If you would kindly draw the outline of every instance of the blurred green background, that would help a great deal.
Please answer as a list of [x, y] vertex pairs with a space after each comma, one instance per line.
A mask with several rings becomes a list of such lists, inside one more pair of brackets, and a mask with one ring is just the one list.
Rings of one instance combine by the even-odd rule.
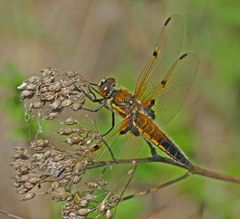
[[[62, 71], [71, 70], [79, 71], [85, 78], [96, 82], [104, 76], [113, 76], [124, 86], [133, 89], [138, 76], [150, 55], [161, 27], [166, 18], [173, 14], [182, 14], [185, 25], [185, 32], [183, 48], [183, 52], [192, 51], [198, 55], [201, 61], [198, 74], [186, 104], [171, 123], [165, 127], [167, 132], [195, 163], [201, 166], [240, 177], [240, 147], [239, 143], [240, 122], [240, 67], [239, 63], [240, 51], [240, 1], [214, 0], [210, 1], [204, 0], [158, 0], [136, 0], [128, 1], [104, 0], [100, 1], [88, 0], [74, 1], [54, 0], [48, 1], [12, 0], [10, 1], [0, 1], [0, 86], [1, 92], [0, 135], [1, 139], [0, 168], [1, 177], [0, 190], [1, 197], [0, 202], [0, 209], [27, 218], [59, 218], [55, 212], [57, 208], [47, 197], [40, 197], [28, 202], [22, 203], [11, 186], [11, 176], [14, 174], [9, 166], [14, 146], [23, 146], [29, 139], [28, 126], [24, 120], [23, 108], [19, 100], [16, 86], [23, 80], [32, 75], [37, 75], [42, 68], [52, 66]], [[170, 218], [229, 219], [238, 219], [240, 214], [240, 186], [196, 176], [192, 176], [185, 181], [141, 198], [125, 202], [119, 208], [118, 218], [162, 218], [166, 219]], [[138, 191], [151, 185], [157, 185], [181, 174], [182, 170], [164, 165], [157, 164], [153, 165], [148, 164], [141, 167], [136, 176], [139, 183], [136, 189]], [[97, 124], [109, 119], [110, 115], [103, 110]], [[106, 130], [107, 126], [99, 128]], [[0, 218], [7, 218], [1, 214]]]

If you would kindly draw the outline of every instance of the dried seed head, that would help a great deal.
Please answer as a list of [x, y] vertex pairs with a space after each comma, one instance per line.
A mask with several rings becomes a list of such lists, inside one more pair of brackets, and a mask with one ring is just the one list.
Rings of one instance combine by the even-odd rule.
[[49, 141], [46, 139], [38, 139], [38, 140], [31, 142], [31, 147], [33, 150], [40, 151], [44, 148], [48, 146], [49, 145]]
[[[21, 97], [28, 112], [31, 112], [32, 115], [40, 116], [42, 118], [51, 120], [57, 116], [62, 112], [63, 108], [67, 108], [71, 107], [72, 109], [77, 110], [81, 107], [83, 103], [85, 98], [85, 94], [82, 89], [82, 86], [84, 83], [81, 76], [77, 72], [65, 73], [59, 73], [56, 69], [52, 68], [46, 68], [41, 71], [42, 74], [38, 77], [32, 77], [24, 82], [18, 86], [18, 89], [21, 90]], [[54, 112], [58, 110], [58, 114]], [[50, 114], [54, 113], [56, 114]]]
[[72, 77], [74, 77], [78, 75], [79, 74], [75, 71], [68, 71], [67, 73], [66, 71], [67, 76], [71, 78]]
[[[47, 76], [43, 78], [42, 81], [43, 84], [49, 84], [53, 82], [54, 81], [54, 77], [51, 77]], [[44, 76], [44, 75], [43, 74], [43, 76]]]
[[23, 90], [21, 93], [20, 97], [22, 98], [20, 99], [25, 99], [33, 97], [34, 93], [33, 91], [29, 90]]
[[112, 212], [108, 209], [107, 210], [106, 212], [105, 216], [106, 214], [106, 219], [112, 219], [113, 217]]
[[82, 104], [80, 103], [76, 103], [72, 105], [72, 110], [77, 111], [82, 108]]
[[85, 216], [91, 212], [91, 209], [85, 208], [80, 209], [78, 210], [78, 214], [81, 216]]
[[28, 83], [24, 81], [24, 82], [21, 83], [17, 88], [17, 89], [22, 90], [24, 90]]
[[52, 92], [59, 92], [61, 88], [61, 82], [59, 81], [54, 83], [53, 83], [49, 85], [48, 90]]
[[16, 147], [14, 148], [15, 150], [15, 155], [14, 153], [13, 158], [18, 159], [16, 158], [27, 159], [28, 157], [27, 150], [24, 148], [20, 147]]
[[66, 139], [66, 143], [68, 143], [70, 145], [76, 145], [80, 143], [83, 139], [83, 137], [79, 135], [74, 135]]
[[60, 100], [55, 100], [54, 102], [49, 104], [50, 109], [54, 110], [61, 109], [62, 105], [60, 104], [62, 104]]
[[30, 193], [26, 193], [23, 197], [22, 200], [24, 201], [33, 199], [35, 197], [35, 193], [29, 192]]
[[69, 125], [74, 125], [79, 124], [78, 120], [77, 120], [72, 117], [67, 118], [64, 122], [60, 123], [62, 124]]
[[81, 176], [73, 176], [72, 183], [74, 184], [78, 184], [80, 182], [81, 178]]
[[97, 188], [98, 186], [98, 184], [94, 182], [88, 182], [87, 186], [91, 189], [93, 188]]
[[60, 113], [61, 112], [53, 112], [51, 113], [47, 116], [43, 118], [45, 118], [49, 120], [53, 120], [52, 119], [57, 117]]
[[74, 133], [74, 129], [72, 128], [62, 128], [64, 129], [60, 129], [58, 132], [58, 134], [63, 135], [69, 135]]
[[80, 200], [79, 202], [79, 206], [82, 207], [86, 207], [88, 204], [89, 203], [88, 200], [82, 199], [84, 200]]
[[50, 92], [45, 92], [47, 93], [42, 93], [39, 97], [41, 101], [50, 101], [54, 99], [55, 99], [55, 97], [54, 93]]
[[35, 101], [37, 102], [32, 102], [29, 104], [29, 108], [32, 109], [37, 109], [41, 108], [44, 104], [44, 103], [40, 101]]
[[36, 185], [39, 181], [39, 177], [33, 176], [29, 178], [29, 182], [33, 185]]
[[73, 102], [71, 99], [67, 99], [63, 101], [61, 105], [63, 106], [61, 107], [66, 107], [70, 106]]
[[92, 201], [96, 199], [98, 197], [96, 195], [92, 194], [88, 193], [90, 194], [87, 194], [82, 198], [88, 201]]
[[40, 78], [36, 76], [33, 76], [31, 77], [27, 80], [29, 83], [37, 84], [39, 82]]
[[59, 182], [56, 181], [52, 183], [50, 189], [53, 191], [57, 189], [60, 185]]
[[60, 187], [56, 188], [53, 192], [52, 190], [51, 196], [52, 194], [52, 199], [58, 201], [62, 201], [67, 200], [68, 197], [71, 196], [71, 193], [67, 192], [64, 188]]

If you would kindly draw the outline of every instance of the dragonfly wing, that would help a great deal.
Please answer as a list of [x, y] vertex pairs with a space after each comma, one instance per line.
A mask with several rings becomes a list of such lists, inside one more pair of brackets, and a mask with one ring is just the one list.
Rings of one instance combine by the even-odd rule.
[[[121, 159], [125, 159], [136, 158], [143, 145], [144, 139], [140, 136], [136, 136], [132, 133], [130, 125], [132, 121], [131, 118], [125, 118], [115, 129], [110, 132], [98, 146], [98, 149], [94, 152], [93, 153], [93, 158], [96, 160], [106, 160]], [[126, 132], [125, 134], [122, 133]]]
[[[123, 159], [129, 159], [138, 157], [139, 151], [143, 148], [147, 149], [142, 145], [144, 142], [142, 136], [136, 136], [131, 132], [135, 132], [134, 128], [129, 124], [133, 123], [131, 118], [125, 118], [120, 124], [105, 137], [101, 145], [99, 145], [99, 149], [94, 152], [92, 157], [95, 162], [102, 161], [107, 161]], [[99, 195], [98, 199], [106, 203], [113, 203], [113, 207], [116, 207], [118, 204], [118, 200], [121, 200], [129, 186], [130, 182], [132, 183], [136, 165], [135, 163], [130, 162], [123, 165], [108, 165], [104, 167], [87, 170], [88, 178], [94, 182], [102, 178], [107, 182], [100, 193], [98, 190]], [[116, 209], [111, 212], [115, 213]]]
[[[179, 111], [185, 100], [188, 94], [197, 71], [199, 63], [199, 59], [195, 54], [191, 53], [187, 53], [179, 57], [176, 61], [165, 75], [161, 75], [159, 79], [158, 85], [148, 93], [142, 101], [142, 103], [145, 108], [151, 104], [152, 100], [156, 101], [155, 102], [153, 108], [156, 117], [156, 121], [158, 121], [161, 125], [165, 124], [173, 118], [175, 114]], [[156, 68], [155, 71], [159, 71]]]
[[[181, 16], [177, 15], [173, 15], [167, 19], [159, 35], [157, 42], [153, 51], [152, 55], [146, 65], [137, 82], [134, 94], [136, 98], [140, 100], [145, 98], [144, 97], [150, 90], [158, 85], [159, 79], [162, 74], [166, 73], [171, 66], [175, 61], [179, 55], [182, 43], [183, 35], [183, 22]], [[158, 71], [155, 71], [157, 67]]]

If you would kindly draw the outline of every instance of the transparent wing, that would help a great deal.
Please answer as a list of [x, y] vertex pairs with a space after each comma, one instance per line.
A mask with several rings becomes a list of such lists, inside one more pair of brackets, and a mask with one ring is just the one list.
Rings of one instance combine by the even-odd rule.
[[159, 78], [168, 71], [173, 63], [175, 62], [179, 55], [182, 43], [183, 35], [183, 22], [181, 16], [177, 15], [173, 15], [166, 20], [158, 38], [158, 39], [151, 57], [147, 63], [137, 82], [134, 94], [137, 99], [142, 100], [146, 94], [157, 86], [160, 82]]
[[[183, 104], [188, 94], [192, 84], [192, 82], [195, 77], [198, 67], [199, 63], [199, 59], [196, 55], [191, 53], [187, 53], [178, 58], [176, 62], [172, 66], [165, 74], [160, 74], [158, 81], [159, 84], [146, 95], [142, 101], [142, 103], [145, 108], [151, 105], [152, 100], [155, 100], [153, 107], [155, 113], [156, 119], [161, 125], [163, 125], [170, 121], [179, 110]], [[158, 73], [158, 68], [154, 70]]]
[[130, 130], [125, 134], [120, 134], [121, 132], [126, 130], [131, 122], [132, 122], [131, 118], [126, 118], [104, 138], [104, 141], [98, 145], [98, 149], [94, 152], [93, 153], [93, 158], [96, 160], [103, 160], [122, 159], [126, 159], [135, 158], [140, 155], [140, 151], [144, 148], [145, 145], [143, 145], [144, 141], [143, 137], [140, 135], [141, 136], [136, 136], [132, 134], [131, 130]]
[[[96, 161], [109, 161], [113, 160], [113, 155], [115, 160], [124, 159], [129, 159], [139, 157], [139, 150], [144, 149], [142, 148], [148, 149], [143, 145], [144, 141], [142, 136], [136, 136], [132, 134], [131, 130], [129, 130], [129, 124], [131, 124], [132, 120], [131, 118], [126, 118], [117, 126], [105, 137], [103, 142], [99, 145], [99, 149], [93, 152], [92, 158]], [[129, 185], [129, 182], [133, 183], [133, 176], [135, 172], [135, 164], [130, 162], [123, 165], [110, 165], [100, 168], [96, 168], [88, 170], [88, 174], [91, 181], [95, 182], [102, 178], [107, 182], [102, 191], [97, 193], [99, 195], [98, 200], [102, 200], [102, 202], [107, 206], [112, 206], [116, 207], [118, 204], [118, 200], [122, 200], [121, 199], [127, 190]], [[125, 134], [119, 134], [125, 132], [127, 128], [128, 132]], [[116, 209], [111, 212], [115, 213]], [[96, 218], [101, 218], [99, 217], [93, 217]]]

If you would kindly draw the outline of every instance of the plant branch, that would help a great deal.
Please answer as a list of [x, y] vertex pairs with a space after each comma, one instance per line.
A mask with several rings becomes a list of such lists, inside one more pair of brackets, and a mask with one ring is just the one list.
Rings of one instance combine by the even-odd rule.
[[129, 195], [122, 198], [121, 201], [125, 201], [130, 199], [133, 198], [145, 195], [146, 194], [148, 194], [154, 192], [163, 188], [169, 186], [178, 182], [184, 179], [185, 179], [191, 175], [191, 172], [188, 172], [183, 175], [179, 177], [162, 184], [154, 187], [152, 187], [144, 191], [142, 191], [138, 193]]
[[5, 215], [11, 218], [20, 219], [24, 219], [24, 218], [19, 216], [8, 213], [1, 210], [0, 209], [0, 214]]
[[120, 159], [105, 161], [95, 161], [87, 167], [90, 168], [88, 169], [95, 168], [106, 166], [110, 166], [114, 164], [128, 164], [133, 162], [134, 160], [137, 164], [144, 163], [154, 162], [159, 163], [163, 163], [179, 167], [180, 168], [186, 169], [193, 175], [200, 175], [206, 177], [215, 179], [227, 182], [236, 183], [240, 183], [240, 177], [237, 177], [231, 176], [206, 169], [197, 166], [193, 166], [190, 170], [185, 166], [169, 158], [168, 158], [160, 156], [156, 157], [150, 157], [134, 159]]
[[235, 183], [240, 183], [240, 177], [236, 177], [227, 175], [221, 173], [206, 169], [196, 166], [195, 165], [191, 171], [192, 174], [196, 175], [200, 175], [206, 177], [215, 179], [228, 182]]

